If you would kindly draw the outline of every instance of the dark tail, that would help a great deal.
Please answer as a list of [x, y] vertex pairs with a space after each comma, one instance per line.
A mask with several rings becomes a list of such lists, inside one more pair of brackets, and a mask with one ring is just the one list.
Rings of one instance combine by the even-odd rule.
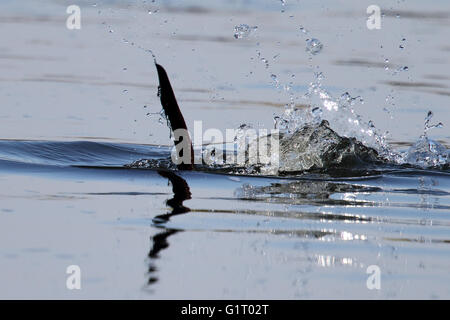
[[[168, 119], [172, 132], [178, 129], [183, 129], [187, 131], [187, 127], [185, 121], [177, 103], [173, 90], [166, 72], [162, 66], [156, 63], [155, 64], [157, 69], [159, 80], [159, 93], [162, 106], [164, 110], [165, 114]], [[178, 165], [178, 169], [185, 170], [189, 170], [193, 169], [194, 159], [194, 155], [192, 143], [189, 137], [187, 137], [191, 152], [190, 163], [182, 163]], [[176, 151], [178, 155], [182, 156], [182, 150], [180, 150], [180, 141], [175, 141], [175, 145]]]

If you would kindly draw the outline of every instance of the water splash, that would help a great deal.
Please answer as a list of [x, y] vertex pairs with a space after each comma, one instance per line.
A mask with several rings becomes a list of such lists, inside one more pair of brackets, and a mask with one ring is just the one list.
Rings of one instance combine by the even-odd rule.
[[[315, 72], [315, 81], [311, 82], [305, 97], [308, 101], [308, 108], [298, 108], [293, 101], [286, 106], [283, 113], [274, 117], [274, 125], [286, 139], [293, 139], [292, 143], [296, 144], [294, 140], [299, 138], [297, 133], [307, 127], [314, 127], [320, 130], [324, 131], [324, 125], [323, 121], [326, 120], [326, 127], [334, 132], [343, 139], [347, 138], [354, 139], [363, 145], [376, 151], [379, 159], [383, 159], [387, 161], [396, 163], [401, 161], [402, 155], [391, 149], [386, 140], [387, 133], [382, 134], [377, 129], [373, 121], [365, 121], [354, 109], [355, 104], [364, 104], [363, 98], [359, 96], [353, 97], [347, 92], [343, 93], [339, 98], [335, 98], [321, 86], [324, 76], [322, 72]], [[315, 150], [316, 154], [320, 157], [321, 151]], [[317, 166], [318, 161], [308, 161]], [[319, 149], [316, 145], [310, 151], [314, 149]], [[302, 164], [303, 167], [309, 167], [305, 164]], [[280, 153], [284, 152], [280, 147]], [[333, 140], [337, 141], [337, 137]], [[323, 144], [320, 148], [324, 148]], [[292, 151], [285, 151], [289, 153]]]
[[291, 135], [283, 136], [280, 140], [280, 160], [279, 171], [284, 172], [288, 172], [303, 171], [313, 169], [318, 169], [338, 167], [348, 167], [366, 163], [374, 163], [380, 160], [375, 149], [367, 147], [353, 137], [349, 138], [340, 136], [330, 128], [330, 124], [324, 119], [319, 125], [311, 124], [306, 125], [296, 131]]
[[428, 167], [442, 167], [450, 165], [450, 154], [446, 147], [438, 142], [427, 137], [428, 131], [434, 128], [442, 128], [443, 124], [440, 122], [434, 125], [430, 124], [433, 115], [432, 111], [429, 111], [425, 119], [424, 127], [424, 131], [417, 142], [408, 149], [405, 155], [405, 161], [406, 163], [425, 168]]
[[[258, 162], [258, 154], [252, 154], [251, 150], [259, 149], [262, 142], [270, 140], [259, 136], [247, 136], [246, 131], [253, 128], [246, 124], [242, 125], [237, 129], [235, 138], [232, 142], [234, 153], [238, 150], [246, 150], [245, 163], [233, 164], [223, 162], [223, 152], [228, 153], [230, 149], [221, 150], [219, 146], [206, 150], [200, 150], [203, 160], [207, 154], [207, 163], [196, 167], [201, 170], [212, 170], [227, 173], [240, 174], [289, 175], [307, 171], [318, 171], [324, 173], [339, 170], [345, 174], [380, 168], [385, 165], [409, 165], [426, 168], [432, 167], [445, 168], [449, 163], [449, 152], [444, 146], [428, 138], [427, 134], [431, 129], [442, 127], [442, 123], [432, 124], [431, 120], [433, 115], [430, 110], [425, 120], [424, 132], [419, 141], [406, 152], [399, 152], [392, 149], [386, 141], [387, 133], [381, 134], [372, 120], [365, 121], [354, 109], [357, 104], [364, 104], [364, 99], [359, 96], [354, 97], [350, 93], [346, 92], [335, 98], [321, 86], [325, 76], [320, 72], [316, 72], [314, 81], [310, 83], [308, 90], [304, 97], [308, 100], [307, 107], [297, 107], [292, 96], [290, 102], [285, 105], [284, 113], [274, 116], [274, 126], [279, 132], [269, 136], [278, 140], [279, 144], [276, 150], [272, 149], [272, 144], [267, 143], [264, 148], [272, 155], [276, 153], [277, 162], [268, 164]], [[136, 167], [164, 166], [166, 162], [162, 164], [153, 161], [132, 164]], [[272, 73], [272, 80], [277, 84], [277, 76]], [[160, 119], [163, 123], [163, 112]]]
[[[337, 133], [324, 117], [324, 112], [320, 112], [329, 108], [312, 107], [302, 111], [289, 104], [283, 115], [274, 117], [275, 127], [280, 130], [278, 135], [279, 143], [278, 167], [256, 165], [246, 166], [245, 170], [241, 169], [235, 173], [276, 175], [295, 174], [299, 172], [320, 170], [320, 172], [338, 169], [349, 173], [353, 170], [359, 171], [363, 169], [378, 167], [382, 165], [409, 165], [422, 168], [430, 168], [445, 169], [449, 167], [450, 161], [450, 153], [445, 146], [427, 137], [427, 132], [434, 128], [441, 128], [443, 123], [431, 124], [432, 112], [430, 111], [425, 119], [424, 132], [417, 142], [406, 152], [397, 152], [390, 147], [385, 140], [385, 136], [378, 133], [373, 121], [364, 122], [350, 107], [355, 101], [359, 101], [361, 97], [351, 97], [348, 93], [344, 93], [338, 101], [333, 101], [327, 93], [320, 92], [325, 100], [324, 105], [330, 105], [332, 110], [350, 116], [347, 120], [360, 130], [359, 139], [355, 138], [356, 131], [349, 130], [346, 135]], [[371, 137], [374, 147], [370, 147], [368, 142], [362, 143], [365, 136]], [[336, 127], [338, 117], [334, 119], [333, 127]], [[250, 143], [259, 144], [258, 139]]]
[[388, 132], [380, 133], [372, 120], [366, 121], [353, 109], [356, 104], [363, 104], [364, 100], [360, 96], [352, 97], [347, 91], [336, 99], [322, 87], [323, 75], [320, 71], [315, 73], [316, 80], [310, 83], [308, 91], [305, 96], [308, 101], [308, 108], [297, 108], [294, 103], [287, 105], [283, 113], [274, 117], [274, 127], [280, 130], [282, 137], [280, 141], [280, 170], [291, 171], [315, 168], [324, 168], [346, 163], [350, 158], [354, 162], [367, 161], [371, 162], [378, 161], [398, 165], [407, 164], [424, 168], [449, 166], [450, 160], [449, 152], [445, 146], [427, 137], [429, 130], [442, 127], [443, 123], [431, 124], [433, 114], [430, 110], [425, 119], [424, 132], [417, 142], [406, 152], [400, 152], [395, 150], [387, 143], [386, 138]]

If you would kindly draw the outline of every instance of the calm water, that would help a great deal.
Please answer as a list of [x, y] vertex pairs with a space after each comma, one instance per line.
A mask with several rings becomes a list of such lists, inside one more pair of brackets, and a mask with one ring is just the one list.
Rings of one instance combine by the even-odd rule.
[[[293, 102], [301, 108], [317, 101], [305, 95], [317, 72], [322, 72], [321, 88], [337, 99], [345, 92], [356, 98], [352, 108], [365, 122], [372, 121], [397, 153], [408, 149], [424, 133], [424, 119], [430, 109], [434, 114], [430, 124], [442, 122], [445, 126], [428, 130], [427, 136], [447, 148], [450, 144], [449, 89], [449, 49], [450, 5], [445, 1], [378, 2], [384, 13], [380, 31], [366, 29], [366, 9], [370, 1], [285, 1], [243, 1], [203, 3], [199, 1], [116, 1], [80, 2], [82, 30], [68, 30], [65, 26], [67, 4], [61, 1], [19, 2], [6, 0], [1, 2], [0, 87], [0, 298], [144, 298], [246, 298], [301, 299], [322, 298], [393, 299], [406, 298], [449, 299], [450, 293], [450, 173], [448, 167], [382, 166], [343, 175], [331, 172], [273, 176], [240, 175], [202, 169], [185, 172], [154, 167], [138, 169], [125, 166], [139, 159], [168, 159], [170, 152], [169, 130], [159, 113], [162, 107], [156, 94], [158, 83], [150, 49], [168, 72], [189, 128], [195, 120], [203, 120], [203, 128], [234, 129], [245, 123], [257, 128], [272, 128], [274, 115], [283, 114], [285, 104]], [[66, 267], [77, 264], [81, 269], [81, 290], [66, 289]], [[381, 289], [368, 290], [366, 269], [373, 264], [381, 271]], [[305, 50], [307, 39], [318, 38], [324, 47], [314, 56]], [[233, 27], [243, 24], [256, 27], [249, 35], [236, 40]], [[344, 113], [336, 113], [329, 122], [344, 135], [352, 131], [341, 124]]]

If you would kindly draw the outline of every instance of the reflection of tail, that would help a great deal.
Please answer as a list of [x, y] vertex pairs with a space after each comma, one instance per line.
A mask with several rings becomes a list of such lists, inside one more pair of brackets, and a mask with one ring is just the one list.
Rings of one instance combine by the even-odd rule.
[[186, 181], [182, 178], [171, 171], [165, 171], [159, 170], [158, 173], [163, 177], [168, 178], [172, 185], [172, 189], [175, 196], [167, 201], [167, 205], [172, 208], [172, 212], [154, 217], [152, 221], [156, 224], [166, 223], [172, 216], [189, 212], [191, 210], [183, 205], [183, 201], [186, 200], [191, 199], [191, 193], [188, 185]]
[[[169, 244], [167, 240], [170, 236], [178, 232], [178, 230], [167, 230], [157, 234], [152, 238], [153, 242], [153, 245], [148, 255], [149, 259], [155, 259], [159, 258], [159, 252], [169, 247]], [[155, 276], [157, 269], [153, 261], [152, 263], [151, 261], [148, 271], [150, 275], [148, 282], [149, 285], [154, 283], [158, 281], [158, 277]]]
[[[160, 65], [155, 63], [157, 69], [159, 81], [159, 93], [162, 106], [164, 110], [166, 116], [169, 122], [172, 132], [178, 129], [183, 129], [187, 131], [187, 127], [183, 116], [180, 110], [175, 97], [173, 90], [166, 72], [164, 68]], [[184, 135], [185, 138], [189, 140], [187, 145], [190, 145], [191, 152], [190, 163], [182, 163], [178, 165], [178, 168], [184, 170], [190, 170], [193, 168], [194, 158], [194, 154], [193, 150], [192, 143], [188, 135]], [[180, 141], [174, 144], [178, 155], [182, 158], [182, 150], [180, 150]]]
[[161, 250], [165, 249], [170, 246], [169, 245], [167, 241], [167, 238], [174, 234], [178, 232], [177, 230], [168, 230], [157, 234], [153, 237], [153, 241], [154, 243], [148, 255], [151, 258], [158, 258], [158, 254]]
[[167, 171], [159, 170], [157, 173], [163, 177], [168, 178], [172, 185], [172, 189], [174, 193], [174, 199], [175, 199], [182, 203], [185, 200], [191, 199], [191, 195], [192, 195], [190, 191], [189, 186], [185, 180], [173, 172], [171, 171]]
[[[172, 212], [162, 215], [157, 216], [153, 219], [153, 223], [157, 226], [165, 229], [161, 232], [152, 237], [153, 245], [148, 255], [150, 259], [155, 259], [159, 258], [159, 252], [169, 247], [168, 238], [172, 235], [181, 231], [182, 230], [170, 229], [164, 228], [164, 225], [172, 216], [189, 212], [189, 208], [183, 206], [183, 201], [186, 200], [191, 199], [191, 194], [189, 186], [185, 180], [171, 171], [167, 171], [159, 170], [158, 173], [163, 177], [168, 178], [172, 185], [172, 188], [174, 195], [172, 199], [167, 200], [167, 204], [172, 208]], [[149, 272], [151, 275], [148, 281], [148, 284], [156, 283], [159, 279], [154, 275], [157, 269], [152, 260], [149, 267]]]

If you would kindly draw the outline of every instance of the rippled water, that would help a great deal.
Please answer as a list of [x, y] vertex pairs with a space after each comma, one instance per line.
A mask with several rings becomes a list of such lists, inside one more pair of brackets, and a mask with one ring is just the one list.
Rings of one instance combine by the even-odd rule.
[[[345, 292], [346, 296], [357, 298], [356, 291], [368, 297], [418, 297], [409, 287], [421, 282], [424, 290], [438, 297], [446, 296], [447, 290], [450, 215], [450, 172], [401, 168], [374, 172], [369, 175], [341, 178], [312, 173], [290, 178], [263, 177], [210, 173], [199, 171], [187, 172], [159, 169], [128, 169], [122, 165], [136, 159], [164, 159], [170, 156], [170, 149], [156, 146], [89, 142], [4, 141], [0, 143], [2, 238], [3, 279], [9, 289], [1, 292], [4, 297], [162, 297], [203, 297], [206, 291], [216, 297], [288, 297], [292, 298], [331, 297]], [[79, 264], [86, 273], [86, 281], [79, 295], [64, 290], [64, 265]], [[366, 267], [377, 264], [383, 272], [383, 290], [375, 295], [365, 288]], [[27, 285], [27, 278], [20, 277], [38, 272], [43, 279]], [[24, 294], [20, 288], [31, 287], [31, 292]]]
[[[395, 4], [380, 2], [384, 13], [380, 33], [369, 32], [365, 27], [367, 1], [336, 5], [332, 2], [286, 1], [184, 2], [114, 1], [82, 2], [82, 30], [70, 31], [65, 28], [65, 6], [55, 1], [21, 4], [7, 0], [1, 4], [0, 24], [7, 40], [0, 47], [0, 104], [0, 298], [289, 298], [413, 298], [440, 299], [450, 297], [450, 200], [448, 88], [448, 46], [444, 40], [449, 28], [449, 9], [447, 3], [439, 0], [425, 6], [419, 1]], [[274, 124], [282, 134], [280, 149], [281, 170], [274, 171], [251, 167], [197, 166], [191, 171], [176, 170], [170, 161], [171, 143], [157, 93], [158, 80], [153, 64], [154, 56], [168, 71], [181, 108], [191, 129], [194, 120], [203, 120], [206, 128], [273, 128]], [[66, 289], [66, 267], [79, 264], [82, 272], [82, 290]], [[369, 290], [367, 268], [373, 264], [381, 269], [381, 289]]]

